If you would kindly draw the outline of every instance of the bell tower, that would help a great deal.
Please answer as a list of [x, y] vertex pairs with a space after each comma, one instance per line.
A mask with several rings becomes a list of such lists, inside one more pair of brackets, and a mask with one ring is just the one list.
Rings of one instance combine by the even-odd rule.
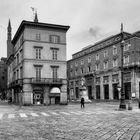
[[13, 52], [13, 47], [11, 41], [12, 35], [12, 31], [10, 19], [9, 20], [9, 21], [7, 29], [7, 60]]

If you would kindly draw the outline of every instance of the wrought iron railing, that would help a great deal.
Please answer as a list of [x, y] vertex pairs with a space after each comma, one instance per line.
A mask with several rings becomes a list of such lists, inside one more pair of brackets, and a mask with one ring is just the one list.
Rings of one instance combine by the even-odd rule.
[[62, 79], [60, 78], [31, 78], [31, 83], [36, 84], [62, 84]]

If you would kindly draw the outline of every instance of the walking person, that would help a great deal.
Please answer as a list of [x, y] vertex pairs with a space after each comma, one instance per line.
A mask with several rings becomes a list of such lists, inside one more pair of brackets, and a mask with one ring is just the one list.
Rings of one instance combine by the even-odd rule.
[[85, 108], [84, 103], [85, 101], [83, 97], [81, 99], [81, 108]]

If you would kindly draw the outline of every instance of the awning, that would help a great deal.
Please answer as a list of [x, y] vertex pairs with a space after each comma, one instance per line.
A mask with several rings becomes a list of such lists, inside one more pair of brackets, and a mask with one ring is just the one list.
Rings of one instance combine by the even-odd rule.
[[59, 88], [57, 87], [53, 87], [50, 91], [50, 93], [61, 93]]
[[50, 91], [49, 97], [50, 96], [56, 96], [54, 97], [59, 96], [60, 96], [61, 91], [60, 90], [58, 87], [53, 87]]

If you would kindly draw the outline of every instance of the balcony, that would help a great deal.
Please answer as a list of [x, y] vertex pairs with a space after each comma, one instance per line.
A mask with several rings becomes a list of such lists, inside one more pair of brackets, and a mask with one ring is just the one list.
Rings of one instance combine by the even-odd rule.
[[18, 80], [14, 80], [8, 85], [8, 89], [9, 88], [17, 86], [22, 86], [23, 82], [23, 79], [16, 79]]
[[55, 78], [31, 78], [31, 83], [34, 84], [55, 84], [59, 85], [57, 84], [61, 85], [63, 80], [64, 79], [57, 78], [53, 79]]

